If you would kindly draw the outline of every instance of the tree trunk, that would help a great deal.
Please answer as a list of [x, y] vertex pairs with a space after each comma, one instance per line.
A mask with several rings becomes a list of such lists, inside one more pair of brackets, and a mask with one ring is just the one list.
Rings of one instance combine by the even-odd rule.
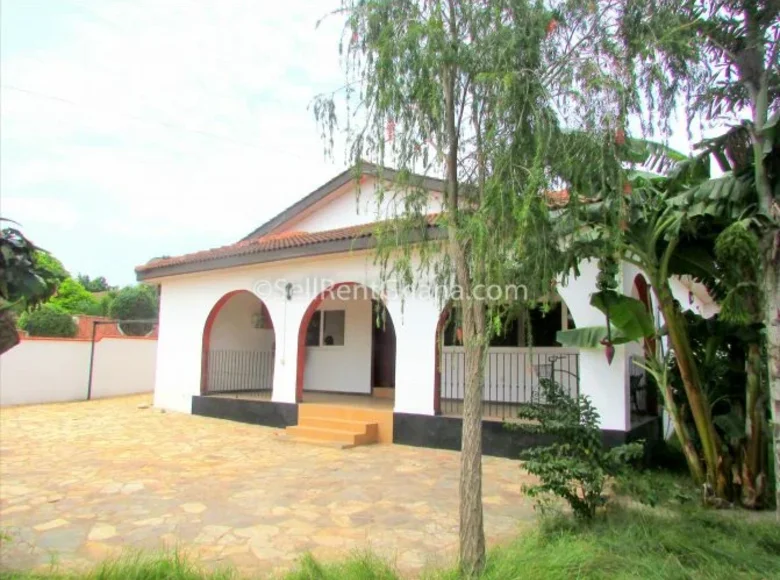
[[664, 381], [664, 385], [659, 384], [659, 388], [664, 401], [664, 407], [671, 417], [675, 432], [681, 445], [682, 450], [690, 471], [692, 477], [697, 485], [702, 485], [705, 481], [706, 477], [698, 454], [693, 443], [688, 427], [674, 398], [672, 388], [668, 381]]
[[[773, 451], [775, 479], [776, 507], [778, 520], [780, 520], [780, 269], [774, 256], [770, 254], [769, 259], [765, 260], [763, 285], [765, 300], [765, 315], [764, 320], [767, 338], [766, 342], [769, 384], [769, 398], [771, 414], [773, 442]], [[780, 235], [774, 232], [771, 236], [771, 244], [766, 251], [773, 252], [775, 235]]]
[[690, 346], [685, 320], [676, 306], [667, 280], [653, 280], [653, 288], [667, 326], [669, 337], [680, 373], [688, 402], [703, 452], [707, 482], [718, 500], [731, 502], [730, 465], [729, 457], [722, 453], [720, 439], [713, 423], [708, 400], [702, 389], [697, 369]]
[[761, 366], [761, 345], [757, 342], [753, 342], [748, 345], [746, 369], [747, 378], [746, 399], [746, 445], [740, 473], [741, 487], [741, 501], [744, 507], [754, 509], [760, 507], [766, 488], [766, 457], [765, 422], [765, 400], [762, 388]]
[[461, 466], [460, 477], [460, 560], [463, 575], [468, 578], [477, 576], [484, 568], [485, 560], [485, 542], [483, 520], [482, 487], [482, 399], [484, 375], [484, 351], [485, 321], [484, 306], [480, 301], [468, 299], [465, 304], [463, 316], [465, 355], [465, 391], [463, 404]]
[[15, 317], [9, 308], [4, 310], [0, 311], [0, 355], [6, 352], [18, 344], [20, 340], [16, 326]]

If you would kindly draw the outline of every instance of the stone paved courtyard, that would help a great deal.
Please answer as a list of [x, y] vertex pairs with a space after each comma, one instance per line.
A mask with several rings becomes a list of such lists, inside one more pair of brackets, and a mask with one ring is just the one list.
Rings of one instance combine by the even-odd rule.
[[[0, 562], [4, 568], [25, 568], [57, 565], [64, 568], [81, 568], [130, 548], [146, 550], [177, 546], [207, 563], [230, 563], [242, 572], [267, 572], [288, 568], [306, 551], [326, 560], [366, 547], [394, 561], [400, 570], [412, 576], [428, 566], [450, 565], [456, 556], [458, 505], [458, 453], [390, 445], [341, 450], [277, 441], [274, 429], [140, 408], [151, 396], [0, 409], [0, 529], [12, 539], [1, 543]], [[533, 521], [532, 505], [521, 493], [521, 485], [528, 477], [514, 460], [484, 458], [485, 523], [489, 544], [507, 540]]]

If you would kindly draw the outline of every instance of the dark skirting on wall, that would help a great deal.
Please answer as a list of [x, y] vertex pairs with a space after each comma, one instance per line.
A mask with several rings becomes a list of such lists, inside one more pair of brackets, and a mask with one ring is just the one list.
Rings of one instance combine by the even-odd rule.
[[[461, 450], [462, 419], [457, 417], [432, 416], [402, 413], [394, 413], [393, 442], [397, 444], [442, 449]], [[503, 422], [484, 420], [483, 425], [483, 454], [493, 456], [511, 458], [518, 458], [523, 450], [536, 446], [549, 444], [552, 440], [551, 436], [538, 435], [507, 428]], [[652, 418], [628, 432], [602, 430], [605, 443], [610, 447], [620, 445], [627, 442], [643, 439], [648, 443], [659, 438], [661, 431], [660, 418]]]
[[298, 421], [298, 409], [295, 403], [282, 403], [267, 401], [256, 401], [214, 396], [192, 396], [192, 414], [198, 415], [278, 428], [284, 428], [291, 425], [296, 425]]

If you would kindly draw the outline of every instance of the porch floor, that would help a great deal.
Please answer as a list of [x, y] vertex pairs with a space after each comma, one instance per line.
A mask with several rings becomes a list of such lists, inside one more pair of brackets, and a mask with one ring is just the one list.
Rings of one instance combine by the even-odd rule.
[[322, 405], [343, 406], [375, 409], [388, 410], [392, 411], [394, 407], [394, 399], [392, 398], [355, 394], [339, 393], [331, 393], [308, 391], [304, 391], [302, 404], [312, 403]]

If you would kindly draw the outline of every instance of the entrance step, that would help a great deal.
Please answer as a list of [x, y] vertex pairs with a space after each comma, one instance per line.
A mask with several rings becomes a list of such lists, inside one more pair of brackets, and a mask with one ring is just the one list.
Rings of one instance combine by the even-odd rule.
[[379, 428], [376, 422], [340, 418], [337, 412], [335, 417], [330, 414], [323, 416], [304, 414], [299, 414], [299, 425], [287, 427], [284, 434], [288, 439], [304, 442], [323, 442], [341, 445], [342, 448], [377, 443], [379, 439]]

